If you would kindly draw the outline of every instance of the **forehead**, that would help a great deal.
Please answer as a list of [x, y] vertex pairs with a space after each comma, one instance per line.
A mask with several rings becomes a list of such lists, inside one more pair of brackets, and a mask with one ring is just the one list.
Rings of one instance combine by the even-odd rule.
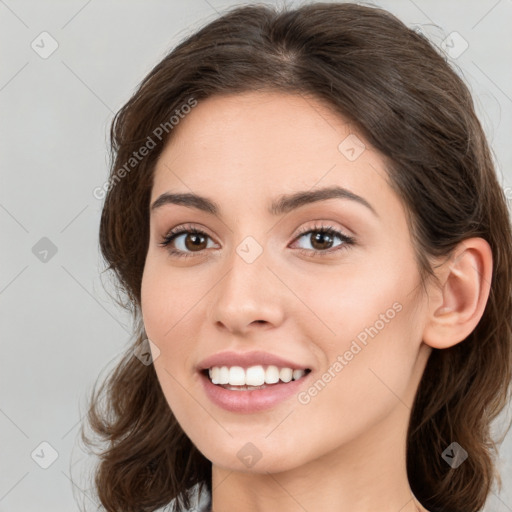
[[221, 205], [236, 196], [246, 200], [259, 198], [267, 208], [269, 197], [301, 190], [338, 185], [368, 199], [377, 208], [387, 194], [395, 196], [386, 181], [387, 177], [384, 160], [356, 131], [354, 126], [328, 106], [314, 98], [277, 92], [249, 92], [237, 94], [215, 96], [198, 103], [174, 128], [170, 138], [156, 163], [152, 199], [168, 191], [191, 192], [215, 197]]
[[302, 157], [307, 156], [309, 161], [320, 161], [337, 156], [340, 136], [350, 131], [350, 124], [318, 100], [297, 94], [289, 94], [278, 92], [244, 92], [244, 93], [214, 96], [202, 101], [174, 128], [169, 141], [161, 156], [165, 158], [170, 152], [173, 157], [186, 152], [191, 160], [199, 156], [201, 149], [209, 152], [202, 158], [232, 160], [241, 159], [239, 167], [243, 167], [243, 163], [265, 163], [265, 168], [291, 161], [295, 162]]

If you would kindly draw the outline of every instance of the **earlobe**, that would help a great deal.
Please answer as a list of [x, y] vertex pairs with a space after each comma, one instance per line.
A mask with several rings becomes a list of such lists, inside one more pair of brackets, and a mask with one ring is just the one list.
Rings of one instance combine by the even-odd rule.
[[478, 237], [463, 240], [456, 248], [451, 258], [441, 266], [438, 272], [441, 288], [433, 283], [429, 289], [429, 297], [426, 320], [423, 335], [423, 342], [433, 348], [441, 349], [450, 347], [462, 341], [475, 329], [483, 314], [489, 295], [493, 269], [492, 251], [487, 241]]

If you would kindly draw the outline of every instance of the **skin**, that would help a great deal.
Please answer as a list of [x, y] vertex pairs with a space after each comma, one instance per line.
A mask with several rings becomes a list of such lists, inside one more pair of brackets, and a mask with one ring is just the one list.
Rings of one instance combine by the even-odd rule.
[[[386, 180], [385, 160], [342, 118], [314, 99], [276, 92], [255, 92], [209, 98], [202, 102], [175, 127], [173, 136], [160, 156], [155, 169], [151, 203], [165, 192], [193, 192], [214, 200], [221, 208], [219, 217], [182, 205], [168, 204], [154, 210], [150, 219], [150, 240], [142, 283], [142, 312], [148, 338], [152, 341], [155, 369], [168, 404], [191, 441], [212, 462], [213, 508], [216, 512], [311, 511], [361, 512], [375, 510], [409, 512], [425, 510], [413, 496], [407, 477], [405, 447], [407, 427], [415, 394], [432, 347], [445, 348], [463, 340], [479, 322], [488, 296], [492, 262], [489, 245], [480, 238], [465, 240], [452, 259], [438, 268], [441, 285], [422, 287], [403, 205]], [[219, 408], [206, 397], [195, 366], [204, 358], [218, 352], [262, 350], [308, 365], [316, 382], [348, 350], [358, 334], [374, 324], [397, 302], [402, 308], [308, 403], [300, 403], [296, 395], [271, 409], [256, 413], [235, 413]], [[327, 186], [340, 185], [369, 201], [377, 214], [354, 200], [334, 198], [313, 203], [275, 217], [266, 208], [279, 195]], [[192, 255], [180, 259], [158, 244], [169, 230], [187, 222], [209, 235], [198, 250], [184, 234], [172, 245]], [[300, 228], [312, 229], [324, 224], [355, 238], [355, 243], [332, 253], [344, 243], [334, 235], [331, 246], [315, 244], [313, 234], [297, 236]], [[337, 147], [349, 134], [356, 134], [367, 148], [352, 162]], [[235, 251], [248, 235], [254, 238], [264, 252], [250, 264]], [[236, 455], [250, 441], [262, 455], [250, 469]]]

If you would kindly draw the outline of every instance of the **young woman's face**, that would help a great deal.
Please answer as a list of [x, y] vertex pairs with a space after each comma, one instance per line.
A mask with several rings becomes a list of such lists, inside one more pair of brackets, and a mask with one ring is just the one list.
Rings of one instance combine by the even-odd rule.
[[[167, 402], [184, 431], [201, 452], [217, 466], [241, 471], [270, 472], [287, 470], [335, 452], [403, 440], [414, 396], [431, 349], [421, 342], [426, 307], [404, 209], [387, 182], [384, 161], [348, 123], [315, 100], [297, 95], [263, 92], [214, 97], [200, 103], [179, 123], [156, 165], [151, 201], [150, 239], [142, 283], [142, 311], [146, 331], [153, 348], [155, 369]], [[176, 235], [166, 247], [161, 244], [170, 231], [201, 231]], [[268, 384], [262, 389], [240, 389], [243, 382], [258, 386], [266, 377]], [[214, 385], [203, 368], [226, 368], [213, 370]], [[182, 202], [169, 195], [182, 194]], [[236, 388], [227, 390], [226, 379]]]

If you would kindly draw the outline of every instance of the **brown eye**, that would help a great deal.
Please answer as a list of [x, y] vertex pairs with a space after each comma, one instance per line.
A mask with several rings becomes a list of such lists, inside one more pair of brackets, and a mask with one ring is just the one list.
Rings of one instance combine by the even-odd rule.
[[205, 249], [207, 244], [205, 244], [206, 237], [199, 233], [186, 233], [185, 235], [184, 242], [186, 249], [193, 251], [197, 249], [198, 250]]
[[207, 240], [211, 238], [206, 233], [194, 228], [184, 229], [184, 225], [170, 231], [163, 239], [160, 243], [161, 246], [168, 247], [168, 251], [172, 256], [185, 257], [195, 255], [192, 253], [200, 253], [207, 248]]
[[312, 245], [315, 250], [323, 250], [331, 248], [335, 237], [331, 234], [326, 232], [316, 232], [316, 234], [311, 237]]
[[[330, 255], [333, 253], [347, 248], [355, 243], [355, 239], [354, 238], [344, 234], [330, 226], [315, 226], [314, 228], [302, 231], [296, 238], [296, 240], [304, 239], [309, 241], [311, 249], [307, 249], [299, 247], [299, 251], [303, 254], [317, 256], [315, 255], [325, 256]], [[341, 242], [334, 246], [334, 240], [338, 238]]]

